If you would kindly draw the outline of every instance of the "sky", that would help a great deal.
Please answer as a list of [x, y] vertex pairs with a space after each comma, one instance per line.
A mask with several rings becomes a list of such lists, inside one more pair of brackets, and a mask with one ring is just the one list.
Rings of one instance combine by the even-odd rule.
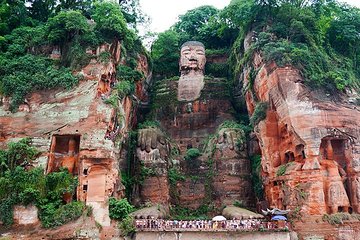
[[[187, 11], [203, 5], [211, 5], [219, 9], [223, 8], [229, 4], [231, 0], [139, 0], [141, 6], [143, 11], [151, 18], [151, 24], [145, 29], [156, 33], [162, 32], [166, 30], [176, 22], [178, 16], [186, 13]], [[360, 0], [341, 0], [341, 2], [346, 2], [351, 5], [356, 6], [360, 8]]]

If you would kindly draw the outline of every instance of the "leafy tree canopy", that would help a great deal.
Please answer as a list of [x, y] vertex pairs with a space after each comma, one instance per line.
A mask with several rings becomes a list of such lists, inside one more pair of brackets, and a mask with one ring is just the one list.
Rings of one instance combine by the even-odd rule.
[[[359, 55], [360, 34], [359, 19], [360, 15], [359, 9], [331, 0], [251, 0], [233, 0], [229, 6], [225, 8], [221, 14], [228, 19], [231, 24], [240, 27], [241, 33], [233, 49], [234, 59], [242, 51], [241, 44], [247, 33], [251, 31], [255, 34], [253, 38], [255, 45], [241, 56], [249, 57], [254, 50], [261, 52], [267, 61], [274, 61], [281, 66], [289, 64], [298, 68], [302, 73], [307, 84], [313, 87], [320, 87], [332, 92], [342, 91], [348, 87], [360, 87]], [[236, 65], [247, 64], [251, 58], [236, 59]]]

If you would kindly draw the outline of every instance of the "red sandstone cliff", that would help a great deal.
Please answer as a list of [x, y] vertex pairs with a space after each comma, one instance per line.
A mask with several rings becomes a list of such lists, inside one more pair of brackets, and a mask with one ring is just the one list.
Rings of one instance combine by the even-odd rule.
[[[15, 141], [20, 138], [29, 137], [33, 138], [33, 146], [40, 150], [42, 154], [37, 160], [37, 165], [43, 166], [47, 173], [57, 170], [61, 167], [67, 167], [79, 180], [76, 198], [93, 207], [95, 220], [103, 226], [110, 226], [110, 220], [108, 210], [108, 198], [111, 196], [124, 197], [124, 187], [121, 182], [120, 170], [119, 166], [124, 165], [124, 161], [121, 157], [122, 143], [127, 137], [128, 132], [136, 121], [136, 102], [146, 98], [143, 87], [144, 79], [140, 79], [136, 83], [136, 90], [134, 96], [128, 96], [118, 100], [118, 108], [104, 102], [111, 94], [112, 86], [116, 81], [116, 66], [122, 63], [121, 42], [114, 42], [110, 44], [105, 44], [99, 47], [90, 63], [78, 73], [84, 77], [77, 86], [70, 90], [61, 89], [44, 92], [36, 92], [28, 95], [24, 104], [20, 106], [19, 111], [15, 113], [10, 112], [8, 106], [8, 99], [4, 99], [4, 103], [0, 108], [0, 148], [5, 148], [8, 142]], [[138, 61], [138, 70], [143, 72], [146, 77], [149, 73], [146, 57], [140, 55]], [[106, 63], [96, 60], [99, 54], [105, 51], [109, 52], [111, 56], [110, 60]]]
[[[265, 101], [268, 105], [265, 119], [259, 122], [254, 129], [260, 146], [262, 158], [261, 164], [263, 181], [266, 199], [271, 207], [292, 210], [293, 214], [299, 214], [303, 216], [330, 214], [339, 212], [360, 213], [360, 139], [360, 107], [354, 104], [351, 95], [356, 95], [356, 92], [341, 93], [336, 97], [329, 94], [314, 90], [303, 84], [303, 78], [300, 72], [291, 66], [279, 67], [273, 62], [264, 62], [260, 53], [254, 53], [252, 65], [257, 73], [253, 83], [253, 88], [245, 93], [246, 103], [249, 114], [252, 115], [257, 104]], [[243, 68], [243, 86], [248, 85], [250, 72], [248, 68]], [[307, 231], [304, 227], [301, 231]], [[321, 229], [317, 229], [320, 234]]]

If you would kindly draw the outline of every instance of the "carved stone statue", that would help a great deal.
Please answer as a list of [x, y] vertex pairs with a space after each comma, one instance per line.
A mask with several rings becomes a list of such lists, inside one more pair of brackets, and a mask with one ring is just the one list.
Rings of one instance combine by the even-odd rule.
[[[233, 110], [225, 78], [208, 78], [205, 84], [204, 79], [204, 73], [206, 60], [204, 44], [194, 41], [184, 42], [181, 48], [181, 55], [179, 63], [180, 78], [178, 82], [165, 79], [158, 81], [154, 91], [153, 100], [155, 108], [151, 109], [151, 117], [159, 123], [162, 128], [148, 128], [139, 130], [136, 154], [137, 168], [137, 174], [142, 180], [137, 191], [139, 204], [160, 204], [164, 205], [173, 204], [195, 209], [206, 203], [211, 202], [217, 206], [233, 204], [236, 200], [241, 201], [247, 206], [251, 206], [253, 202], [250, 177], [250, 165], [246, 152], [246, 144], [243, 140], [245, 135], [241, 129], [220, 127], [223, 122], [235, 120], [230, 111]], [[196, 157], [190, 157], [191, 149], [200, 151], [201, 155]], [[177, 91], [177, 100], [174, 96]]]
[[193, 41], [188, 41], [183, 44], [181, 48], [181, 53], [179, 65], [181, 74], [178, 85], [178, 101], [191, 101], [195, 100], [200, 97], [200, 93], [204, 86], [204, 70], [206, 61], [205, 52], [205, 48], [203, 44], [199, 42]]

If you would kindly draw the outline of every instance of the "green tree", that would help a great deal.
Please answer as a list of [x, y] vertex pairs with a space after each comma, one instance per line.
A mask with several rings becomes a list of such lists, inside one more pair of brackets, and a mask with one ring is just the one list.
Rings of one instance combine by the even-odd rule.
[[127, 23], [128, 23], [135, 29], [137, 25], [142, 25], [147, 24], [150, 20], [148, 16], [142, 11], [139, 2], [139, 0], [119, 0], [120, 7], [124, 17], [125, 18]]
[[123, 40], [127, 32], [126, 20], [125, 19], [120, 8], [120, 6], [113, 2], [96, 2], [94, 5], [94, 9], [91, 16], [93, 20], [94, 20], [96, 24], [95, 29], [96, 30], [108, 39], [113, 39], [115, 38], [119, 40]]
[[31, 18], [32, 18], [41, 22], [46, 22], [51, 15], [52, 14], [54, 13], [56, 4], [56, 1], [52, 0], [28, 0], [27, 3], [29, 4], [28, 8], [27, 8]]
[[31, 20], [28, 16], [28, 13], [25, 4], [25, 0], [0, 0], [0, 36], [2, 36], [9, 33], [14, 29], [22, 25], [31, 25]]
[[13, 30], [11, 34], [4, 36], [4, 43], [3, 49], [11, 56], [21, 56], [32, 50], [30, 49], [39, 49], [42, 45], [46, 44], [46, 31], [45, 26], [41, 25], [36, 27], [22, 26], [17, 28]]
[[[360, 65], [359, 59], [360, 51], [360, 9], [347, 6], [342, 6], [340, 11], [338, 12], [337, 17], [332, 19], [329, 29], [329, 40], [332, 46], [340, 53], [350, 57], [353, 61], [354, 65], [354, 69], [358, 69]], [[358, 75], [360, 72], [360, 70], [358, 70]]]
[[17, 142], [13, 142], [9, 143], [7, 151], [0, 150], [2, 152], [3, 158], [5, 158], [7, 162], [6, 165], [7, 165], [7, 169], [12, 170], [14, 170], [16, 166], [25, 166], [31, 163], [35, 159], [39, 152], [33, 147], [31, 145], [31, 141], [29, 138], [25, 138]]
[[169, 30], [162, 33], [160, 33], [156, 41], [153, 43], [151, 51], [151, 56], [153, 60], [154, 76], [156, 77], [160, 76], [165, 77], [170, 77], [178, 74], [179, 70], [178, 61], [180, 56], [179, 51], [180, 51], [179, 46], [179, 35], [175, 31]]
[[[71, 59], [69, 59], [69, 55], [71, 48], [71, 44], [81, 36], [88, 32], [90, 27], [88, 23], [86, 18], [82, 15], [80, 11], [68, 10], [70, 11], [62, 11], [54, 17], [50, 18], [47, 23], [48, 29], [48, 40], [53, 44], [60, 46], [61, 56], [62, 65], [67, 67], [71, 65]], [[81, 52], [85, 52], [84, 48]]]
[[184, 15], [180, 15], [179, 17], [179, 21], [174, 25], [174, 30], [181, 34], [180, 36], [182, 37], [181, 42], [187, 41], [190, 40], [202, 40], [200, 39], [199, 38], [199, 32], [201, 28], [209, 22], [211, 18], [215, 16], [218, 12], [219, 11], [215, 8], [211, 6], [200, 6], [200, 7], [187, 11]]

